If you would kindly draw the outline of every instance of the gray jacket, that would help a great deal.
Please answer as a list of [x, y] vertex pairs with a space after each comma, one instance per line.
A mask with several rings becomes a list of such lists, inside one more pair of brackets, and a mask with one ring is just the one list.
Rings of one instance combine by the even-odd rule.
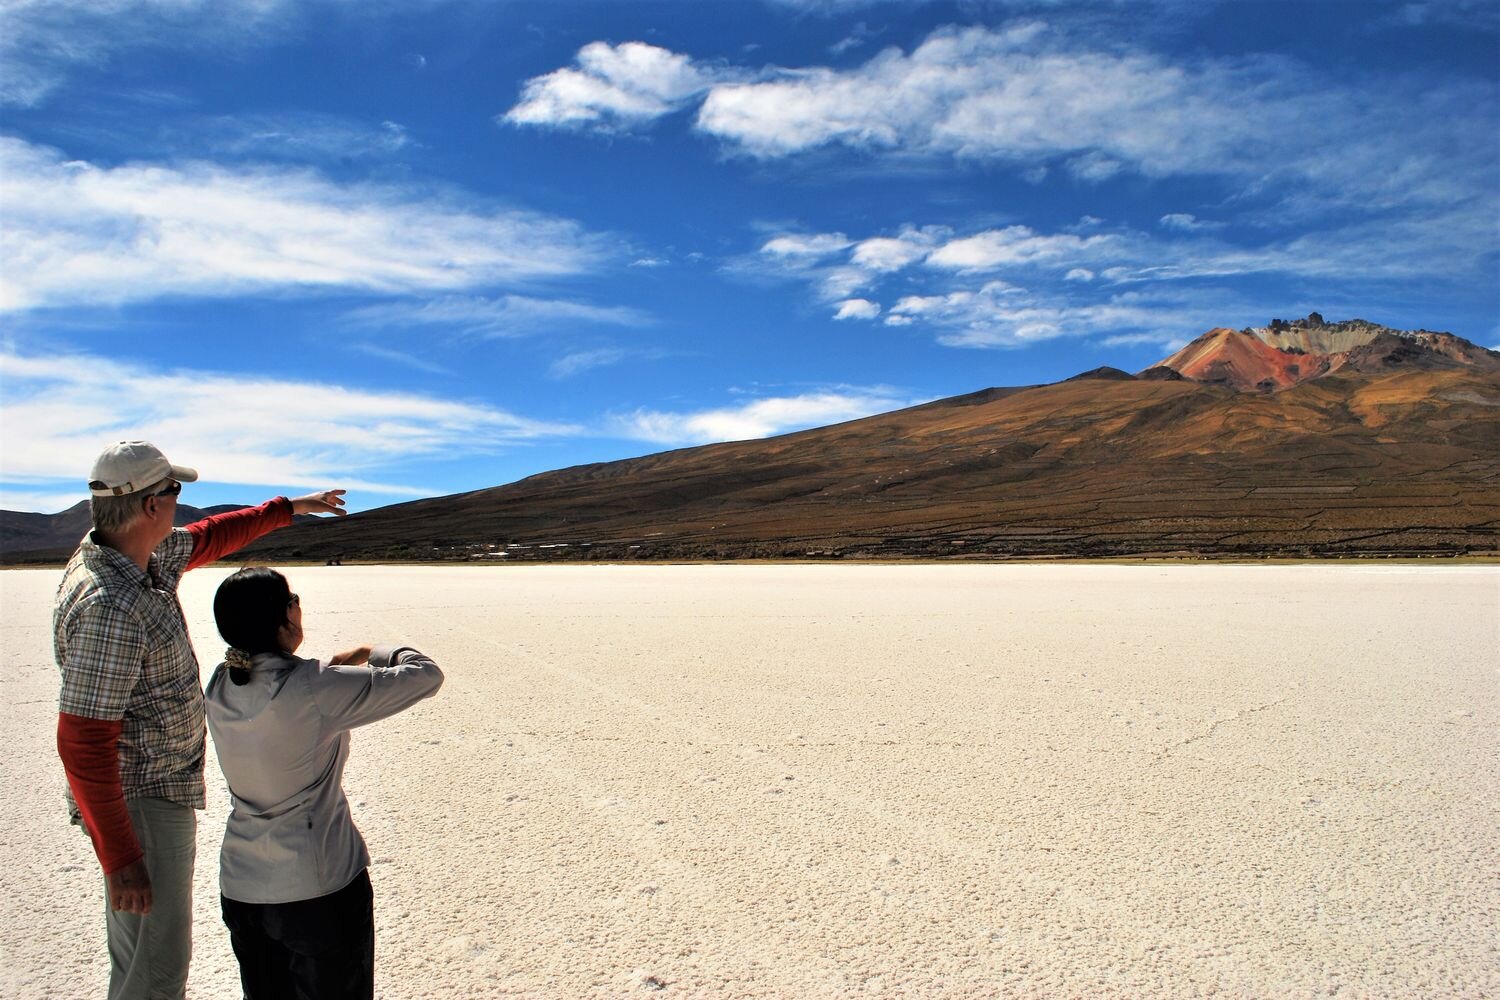
[[353, 728], [386, 718], [437, 692], [444, 675], [433, 661], [411, 647], [384, 646], [374, 649], [368, 666], [329, 666], [318, 661], [265, 653], [254, 656], [248, 684], [235, 686], [224, 663], [216, 669], [205, 691], [207, 723], [233, 801], [220, 858], [221, 894], [245, 903], [282, 903], [319, 897], [346, 887], [370, 862], [364, 841], [353, 822], [341, 784]]

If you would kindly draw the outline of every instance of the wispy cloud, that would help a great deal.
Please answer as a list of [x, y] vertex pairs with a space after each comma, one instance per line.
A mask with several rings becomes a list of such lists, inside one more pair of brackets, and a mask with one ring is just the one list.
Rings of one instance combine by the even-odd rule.
[[570, 353], [552, 363], [549, 367], [549, 373], [554, 378], [560, 379], [572, 377], [587, 371], [618, 364], [633, 356], [634, 352], [621, 348], [600, 348]]
[[761, 248], [761, 252], [771, 256], [796, 259], [806, 259], [823, 257], [847, 248], [851, 245], [850, 240], [841, 233], [811, 234], [799, 234], [792, 233], [777, 236], [767, 241]]
[[[1361, 283], [1423, 278], [1437, 285], [1473, 279], [1482, 273], [1487, 222], [1462, 210], [1355, 223], [1286, 240], [1272, 239], [1252, 231], [1262, 242], [1229, 241], [1219, 225], [1187, 215], [1168, 216], [1149, 232], [1092, 219], [1074, 231], [1041, 232], [1020, 224], [965, 233], [942, 226], [904, 225], [895, 236], [795, 233], [763, 239], [759, 253], [737, 265], [742, 272], [804, 282], [837, 320], [880, 318], [885, 326], [928, 326], [942, 343], [952, 346], [1011, 346], [1062, 336], [1101, 338], [1152, 330], [1147, 303], [1177, 316], [1174, 304], [1212, 285], [1223, 302], [1241, 301], [1232, 284], [1255, 276], [1278, 275], [1303, 281]], [[787, 245], [819, 252], [772, 252]], [[1169, 323], [1171, 337], [1181, 330]], [[1210, 306], [1203, 315], [1218, 317]]]
[[420, 483], [401, 481], [402, 463], [421, 458], [493, 452], [511, 444], [581, 432], [578, 426], [529, 419], [492, 406], [408, 393], [365, 390], [318, 382], [223, 374], [211, 371], [151, 368], [85, 353], [45, 357], [0, 351], [0, 375], [6, 387], [0, 411], [0, 489], [56, 495], [82, 480], [102, 445], [112, 440], [146, 437], [180, 462], [197, 467], [205, 480], [295, 489], [342, 485], [388, 496], [426, 496], [434, 492]]
[[[133, 50], [172, 49], [231, 53], [294, 36], [307, 24], [309, 13], [317, 8], [355, 10], [367, 18], [421, 6], [439, 6], [449, 0], [8, 0], [0, 6], [0, 104], [33, 105], [50, 97], [78, 66], [106, 66], [117, 53]], [[406, 59], [423, 60], [419, 54]]]
[[286, 5], [275, 0], [61, 0], [20, 0], [0, 5], [0, 103], [30, 105], [42, 100], [63, 81], [70, 70], [80, 64], [101, 64], [118, 49], [153, 46], [198, 36], [199, 42], [215, 36], [227, 42], [260, 35], [280, 21]]
[[1163, 228], [1187, 232], [1192, 232], [1224, 227], [1222, 223], [1199, 219], [1189, 213], [1171, 213], [1161, 217], [1158, 223]]
[[896, 325], [906, 325], [903, 320], [921, 321], [937, 329], [939, 343], [956, 347], [1015, 347], [1060, 337], [1084, 337], [1097, 334], [1158, 329], [1171, 311], [1163, 308], [1165, 302], [1138, 295], [1119, 295], [1104, 303], [1078, 304], [1059, 296], [1039, 295], [1000, 281], [990, 281], [976, 289], [955, 291], [940, 295], [906, 296], [888, 310]]
[[6, 178], [6, 226], [0, 236], [0, 309], [127, 303], [169, 296], [229, 296], [273, 291], [348, 290], [387, 294], [457, 290], [577, 274], [597, 266], [614, 251], [604, 237], [586, 232], [573, 221], [510, 209], [468, 204], [458, 195], [371, 184], [338, 184], [313, 171], [265, 167], [225, 167], [214, 164], [100, 166], [68, 159], [58, 150], [0, 136], [0, 169]]
[[763, 438], [802, 429], [855, 419], [912, 405], [916, 402], [886, 387], [859, 388], [837, 387], [798, 395], [761, 398], [735, 406], [676, 412], [642, 409], [612, 419], [607, 428], [619, 436], [663, 445], [678, 446]]
[[1494, 34], [1500, 33], [1500, 10], [1489, 0], [1421, 0], [1421, 2], [1409, 2], [1392, 5], [1392, 10], [1388, 17], [1388, 24], [1398, 29], [1416, 27], [1431, 24], [1443, 24], [1462, 29], [1484, 31]]
[[860, 21], [855, 24], [848, 35], [828, 48], [831, 55], [838, 56], [854, 49], [861, 48], [882, 32], [872, 29], [864, 22]]
[[446, 296], [426, 300], [383, 303], [352, 310], [346, 317], [355, 325], [372, 328], [408, 328], [428, 326], [444, 327], [462, 333], [496, 337], [519, 336], [553, 328], [599, 324], [633, 327], [645, 326], [653, 322], [647, 313], [628, 307], [606, 307], [570, 300], [540, 298], [518, 295], [505, 295], [500, 297]]
[[333, 115], [300, 111], [283, 113], [191, 118], [180, 126], [164, 128], [156, 143], [163, 151], [180, 156], [185, 150], [200, 150], [215, 157], [228, 156], [265, 160], [282, 159], [303, 162], [319, 162], [385, 158], [417, 146], [406, 126], [390, 120], [369, 122]]
[[[822, 147], [843, 147], [866, 155], [1007, 163], [1040, 183], [1055, 166], [1082, 183], [1100, 183], [1127, 172], [1151, 178], [1192, 175], [1226, 178], [1245, 190], [1364, 208], [1443, 204], [1484, 194], [1494, 177], [1495, 152], [1471, 138], [1492, 128], [1496, 112], [1495, 88], [1485, 82], [1382, 77], [1359, 81], [1330, 79], [1316, 68], [1282, 57], [1211, 57], [1173, 61], [1148, 50], [1022, 22], [1007, 27], [939, 28], [909, 52], [890, 47], [856, 67], [704, 69], [687, 56], [640, 43], [612, 46], [596, 42], [579, 51], [579, 67], [532, 80], [522, 101], [504, 117], [514, 123], [568, 125], [585, 122], [627, 129], [697, 103], [696, 128], [736, 152], [763, 160], [791, 157]], [[1404, 136], [1398, 147], [1387, 141], [1392, 133]]]
[[[1272, 58], [1170, 62], [1148, 51], [1087, 45], [1032, 22], [999, 29], [979, 27], [938, 29], [909, 53], [891, 47], [855, 69], [766, 70], [759, 79], [715, 85], [702, 100], [697, 128], [756, 158], [780, 158], [830, 144], [866, 151], [1008, 162], [1029, 168], [1057, 160], [1079, 180], [1098, 182], [1126, 170], [1152, 177], [1203, 173], [1256, 181], [1268, 173], [1318, 185], [1326, 198], [1344, 186], [1406, 200], [1425, 200], [1438, 192], [1425, 189], [1433, 177], [1451, 173], [1452, 164], [1433, 161], [1429, 149], [1442, 148], [1470, 166], [1484, 157], [1464, 154], [1460, 141], [1484, 116], [1459, 103], [1466, 99], [1495, 102], [1480, 86], [1461, 93], [1448, 89], [1418, 101], [1398, 86], [1374, 96], [1335, 85], [1307, 88], [1298, 64]], [[1383, 140], [1393, 118], [1427, 139], [1426, 150], [1411, 142], [1395, 153]], [[1378, 152], [1393, 168], [1424, 183], [1393, 185], [1362, 161]], [[1441, 102], [1451, 117], [1437, 122], [1419, 106], [1425, 101]]]
[[360, 353], [412, 369], [438, 375], [454, 375], [453, 370], [422, 357], [374, 344], [361, 343], [351, 345], [351, 349]]
[[992, 271], [1008, 265], [1030, 264], [1059, 259], [1074, 261], [1096, 257], [1117, 238], [1107, 235], [1081, 237], [1070, 234], [1042, 235], [1023, 225], [1013, 225], [947, 241], [926, 255], [925, 261], [930, 267], [967, 272]]

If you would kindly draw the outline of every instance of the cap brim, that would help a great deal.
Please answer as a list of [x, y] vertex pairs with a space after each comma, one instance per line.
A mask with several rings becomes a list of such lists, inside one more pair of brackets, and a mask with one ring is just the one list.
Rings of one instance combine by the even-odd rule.
[[172, 465], [170, 467], [170, 477], [181, 482], [194, 482], [198, 480], [199, 476], [197, 470], [187, 467]]

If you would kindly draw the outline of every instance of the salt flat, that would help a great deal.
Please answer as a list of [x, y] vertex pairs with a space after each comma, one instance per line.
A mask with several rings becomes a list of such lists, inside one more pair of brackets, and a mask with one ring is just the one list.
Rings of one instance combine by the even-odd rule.
[[[1331, 566], [1052, 566], [819, 566], [361, 567], [291, 569], [313, 655], [363, 641], [407, 640], [435, 657], [449, 677], [437, 698], [357, 734], [346, 786], [374, 857], [380, 997], [621, 996], [657, 991], [700, 997], [975, 996], [1497, 996], [1500, 980], [1500, 572], [1493, 567]], [[65, 824], [53, 737], [58, 683], [50, 649], [50, 603], [57, 571], [0, 572], [5, 662], [0, 782], [10, 806], [0, 814], [0, 992], [9, 997], [102, 996], [105, 977], [100, 876], [85, 837]], [[237, 996], [237, 971], [218, 914], [215, 865], [228, 796], [210, 751], [209, 806], [200, 823], [194, 998]], [[229, 570], [213, 567], [188, 575], [182, 597], [206, 676], [223, 649], [211, 622], [211, 593]]]

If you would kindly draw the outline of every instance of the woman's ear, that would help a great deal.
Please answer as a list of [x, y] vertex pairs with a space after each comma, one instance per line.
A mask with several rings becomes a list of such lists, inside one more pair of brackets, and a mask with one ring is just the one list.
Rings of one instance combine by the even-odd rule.
[[294, 622], [288, 621], [278, 628], [277, 637], [281, 647], [287, 653], [295, 653], [302, 643], [304, 636], [302, 628]]

